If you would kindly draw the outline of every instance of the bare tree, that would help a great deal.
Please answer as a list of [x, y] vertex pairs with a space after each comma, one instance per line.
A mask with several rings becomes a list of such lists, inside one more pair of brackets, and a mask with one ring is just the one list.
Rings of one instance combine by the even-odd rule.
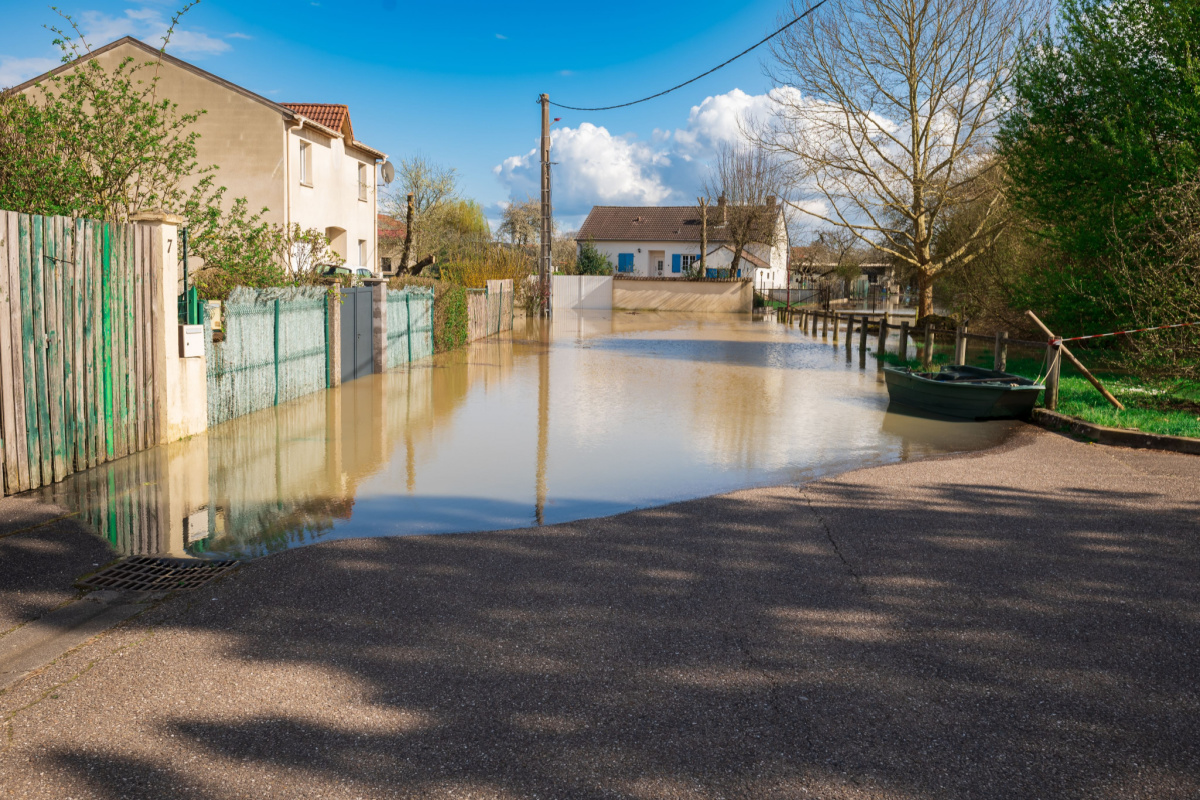
[[[968, 262], [988, 247], [1005, 224], [995, 193], [974, 227], [954, 251], [934, 254], [939, 217], [956, 204], [977, 202], [969, 187], [980, 186], [978, 164], [986, 162], [1025, 27], [1046, 20], [1049, 0], [830, 0], [773, 43], [774, 64], [768, 68], [777, 87], [775, 119], [753, 130], [756, 142], [787, 159], [803, 192], [795, 208], [828, 224], [848, 230], [864, 244], [876, 247], [914, 270], [920, 291], [919, 317], [931, 313], [933, 278], [948, 265]], [[793, 15], [804, 11], [802, 0], [792, 0]]]
[[525, 201], [511, 203], [503, 210], [501, 223], [498, 232], [501, 236], [507, 236], [512, 243], [520, 245], [537, 244], [540, 239], [541, 213], [540, 201], [527, 197]]
[[704, 188], [706, 196], [717, 200], [714, 220], [712, 202], [700, 209], [706, 234], [711, 226], [716, 240], [723, 240], [734, 251], [730, 275], [735, 273], [743, 253], [752, 242], [772, 246], [776, 245], [778, 217], [781, 209], [777, 202], [783, 193], [785, 173], [779, 161], [760, 145], [732, 145], [723, 143], [718, 149], [711, 176]]
[[[398, 219], [410, 219], [408, 233], [412, 238], [411, 246], [405, 252], [414, 254], [428, 251], [430, 229], [439, 213], [444, 207], [458, 199], [457, 174], [456, 169], [433, 163], [421, 155], [398, 161], [397, 169], [399, 180], [385, 198], [382, 211]], [[409, 215], [409, 196], [411, 196], [411, 219]]]

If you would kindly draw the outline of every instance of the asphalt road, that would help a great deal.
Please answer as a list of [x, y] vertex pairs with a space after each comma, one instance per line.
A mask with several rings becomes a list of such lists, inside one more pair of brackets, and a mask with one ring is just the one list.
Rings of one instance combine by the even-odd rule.
[[265, 558], [212, 587], [177, 597], [92, 641], [0, 696], [0, 798], [640, 798], [1200, 798], [1200, 458], [1091, 446], [1026, 427], [1005, 447], [981, 454], [862, 470], [805, 486], [752, 490], [592, 521], [497, 533], [332, 542]]

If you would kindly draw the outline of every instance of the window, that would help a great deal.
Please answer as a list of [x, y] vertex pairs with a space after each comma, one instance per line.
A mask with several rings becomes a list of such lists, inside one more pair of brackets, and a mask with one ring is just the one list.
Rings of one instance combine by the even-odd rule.
[[358, 261], [359, 265], [366, 266], [367, 264], [367, 245], [366, 240], [358, 240]]
[[382, 272], [386, 273], [390, 273], [392, 271], [391, 258], [389, 257], [381, 257], [381, 268]]
[[312, 173], [311, 162], [311, 143], [301, 141], [300, 146], [299, 169], [299, 181], [302, 185], [311, 186], [312, 182], [311, 173]]
[[700, 258], [696, 255], [691, 255], [677, 254], [673, 256], [673, 262], [672, 273], [689, 272]]
[[634, 266], [634, 253], [620, 253], [618, 256], [618, 271], [626, 273], [633, 272]]
[[367, 201], [367, 168], [365, 164], [360, 163], [358, 166], [358, 199], [361, 201]]

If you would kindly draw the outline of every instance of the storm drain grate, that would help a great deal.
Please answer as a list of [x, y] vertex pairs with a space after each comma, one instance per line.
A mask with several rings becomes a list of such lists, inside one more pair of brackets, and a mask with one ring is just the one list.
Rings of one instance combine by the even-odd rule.
[[80, 580], [76, 584], [82, 588], [142, 591], [166, 591], [190, 589], [198, 587], [237, 568], [239, 561], [220, 561], [192, 560], [137, 556], [125, 559]]

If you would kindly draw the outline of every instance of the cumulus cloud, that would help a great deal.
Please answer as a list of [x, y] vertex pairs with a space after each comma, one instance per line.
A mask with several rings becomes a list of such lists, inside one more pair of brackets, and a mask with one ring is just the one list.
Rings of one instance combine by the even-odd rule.
[[[87, 11], [79, 16], [80, 27], [88, 41], [94, 48], [127, 35], [132, 36], [155, 46], [160, 45], [170, 23], [160, 10], [146, 7], [126, 9], [122, 16], [111, 16], [95, 11]], [[230, 50], [231, 46], [226, 40], [197, 31], [177, 28], [172, 35], [168, 48], [169, 52], [182, 55], [217, 55]], [[246, 35], [233, 34], [234, 38], [241, 38]]]
[[[576, 127], [561, 127], [551, 131], [555, 212], [569, 219], [585, 214], [594, 205], [692, 204], [706, 177], [709, 163], [720, 144], [744, 141], [743, 131], [750, 125], [769, 123], [779, 90], [768, 94], [750, 95], [736, 88], [728, 93], [709, 97], [691, 109], [684, 124], [674, 129], [654, 129], [645, 140], [632, 135], [616, 135], [604, 127], [585, 122]], [[540, 190], [538, 153], [535, 147], [523, 155], [510, 156], [492, 170], [512, 197], [537, 196]]]
[[29, 79], [51, 70], [61, 63], [59, 59], [34, 57], [28, 58], [17, 58], [0, 56], [0, 88], [6, 88], [18, 85]]

